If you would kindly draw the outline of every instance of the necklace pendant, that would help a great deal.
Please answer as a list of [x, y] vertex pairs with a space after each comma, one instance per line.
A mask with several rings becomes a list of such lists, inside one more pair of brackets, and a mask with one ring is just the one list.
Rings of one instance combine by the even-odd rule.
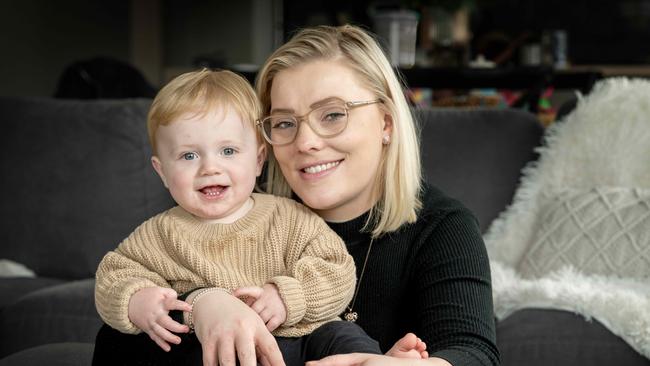
[[358, 319], [358, 315], [357, 312], [351, 311], [349, 311], [344, 314], [344, 318], [346, 321], [354, 323]]

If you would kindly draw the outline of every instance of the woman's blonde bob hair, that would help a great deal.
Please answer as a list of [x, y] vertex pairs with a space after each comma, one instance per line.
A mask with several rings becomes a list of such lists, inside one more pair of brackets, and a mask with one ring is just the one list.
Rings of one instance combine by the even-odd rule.
[[261, 106], [253, 88], [245, 78], [227, 70], [214, 71], [203, 69], [198, 71], [188, 72], [178, 76], [171, 81], [160, 90], [154, 99], [148, 114], [147, 122], [148, 134], [153, 153], [156, 154], [156, 133], [160, 125], [166, 126], [187, 113], [194, 113], [201, 115], [214, 110], [232, 108], [245, 123], [249, 123], [256, 132], [258, 143], [262, 144], [264, 140], [260, 132], [255, 126], [255, 121], [261, 117]]
[[[395, 230], [406, 223], [415, 222], [420, 207], [421, 171], [418, 136], [415, 124], [400, 82], [397, 76], [377, 42], [369, 33], [356, 26], [345, 25], [340, 27], [320, 26], [304, 29], [299, 32], [271, 55], [257, 75], [256, 89], [261, 101], [263, 115], [267, 115], [271, 108], [270, 94], [274, 77], [283, 70], [316, 60], [344, 60], [349, 67], [356, 72], [359, 81], [381, 101], [386, 112], [392, 117], [393, 129], [390, 144], [385, 146], [375, 186], [375, 193], [378, 198], [377, 204], [373, 207], [365, 229], [372, 231], [373, 238]], [[272, 152], [272, 146], [268, 146], [269, 155], [266, 188], [268, 193], [290, 197], [292, 191], [281, 172]]]

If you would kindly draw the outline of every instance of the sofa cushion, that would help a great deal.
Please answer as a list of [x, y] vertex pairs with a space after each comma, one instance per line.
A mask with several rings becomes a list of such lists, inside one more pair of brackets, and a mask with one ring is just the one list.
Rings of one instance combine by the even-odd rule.
[[0, 360], [0, 366], [38, 366], [42, 365], [55, 366], [86, 366], [91, 364], [94, 347], [92, 343], [67, 342], [63, 343], [58, 343], [42, 345], [27, 349], [8, 356]]
[[1, 309], [0, 314], [0, 357], [31, 347], [42, 344], [64, 342], [94, 342], [97, 333], [102, 323], [96, 311], [94, 303], [94, 279], [87, 279], [44, 288], [30, 293]]
[[535, 116], [527, 112], [513, 109], [504, 109], [500, 110], [483, 108], [464, 109], [450, 108], [429, 108], [416, 110], [415, 116], [419, 122], [421, 130], [421, 158], [426, 181], [460, 201], [473, 211], [479, 221], [481, 229], [485, 231], [492, 220], [510, 203], [522, 169], [529, 161], [537, 159], [534, 148], [540, 144], [544, 129]]
[[66, 282], [63, 280], [43, 277], [33, 278], [18, 277], [16, 278], [0, 278], [0, 309], [9, 304], [13, 303], [25, 295], [42, 288], [60, 284]]
[[596, 320], [586, 321], [584, 317], [570, 312], [557, 310], [525, 309], [514, 313], [504, 320], [497, 323], [497, 345], [500, 351], [501, 361], [501, 366], [546, 366], [550, 365], [559, 366], [570, 366], [579, 365], [602, 366], [618, 365], [635, 366], [648, 365], [648, 360], [637, 352], [623, 340], [610, 332], [607, 328]]
[[1, 152], [0, 157], [0, 190], [3, 194], [0, 210], [0, 232], [3, 236], [3, 243], [0, 247], [0, 258], [7, 258], [26, 265], [40, 276], [77, 279], [92, 277], [101, 258], [108, 250], [112, 249], [138, 225], [146, 219], [171, 206], [171, 198], [151, 168], [145, 121], [150, 100], [114, 100], [84, 101], [3, 97], [0, 101], [0, 119], [3, 129], [0, 139]]

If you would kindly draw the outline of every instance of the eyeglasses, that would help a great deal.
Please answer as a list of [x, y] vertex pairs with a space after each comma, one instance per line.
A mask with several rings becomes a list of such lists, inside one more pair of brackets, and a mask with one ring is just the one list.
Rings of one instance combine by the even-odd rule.
[[345, 130], [347, 126], [349, 118], [349, 111], [354, 108], [383, 102], [379, 99], [366, 101], [347, 102], [335, 99], [324, 104], [316, 107], [304, 116], [296, 116], [289, 114], [283, 114], [271, 115], [255, 122], [260, 127], [266, 140], [271, 144], [276, 145], [285, 145], [293, 142], [297, 135], [299, 127], [299, 122], [306, 120], [310, 127], [318, 136], [326, 138], [336, 136]]

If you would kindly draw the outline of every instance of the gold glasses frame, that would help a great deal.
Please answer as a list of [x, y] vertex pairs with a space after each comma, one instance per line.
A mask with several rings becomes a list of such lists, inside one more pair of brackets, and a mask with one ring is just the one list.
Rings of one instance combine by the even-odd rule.
[[[300, 128], [300, 124], [305, 120], [313, 132], [320, 137], [327, 138], [336, 136], [345, 131], [349, 122], [349, 113], [352, 109], [364, 106], [378, 103], [382, 103], [382, 99], [377, 99], [365, 101], [346, 101], [336, 98], [328, 102], [314, 107], [307, 113], [301, 116], [280, 113], [274, 115], [270, 115], [256, 121], [256, 126], [261, 129], [262, 134], [267, 142], [272, 145], [279, 146], [290, 144], [294, 142]], [[338, 132], [331, 134], [323, 134], [317, 125], [316, 128], [312, 125], [312, 121], [309, 117], [313, 112], [327, 106], [340, 104], [342, 104], [346, 114], [346, 121], [344, 126]], [[263, 125], [265, 122], [277, 117], [284, 117], [289, 118], [295, 121], [297, 127], [293, 136], [289, 141], [280, 143], [274, 142], [271, 139]]]

